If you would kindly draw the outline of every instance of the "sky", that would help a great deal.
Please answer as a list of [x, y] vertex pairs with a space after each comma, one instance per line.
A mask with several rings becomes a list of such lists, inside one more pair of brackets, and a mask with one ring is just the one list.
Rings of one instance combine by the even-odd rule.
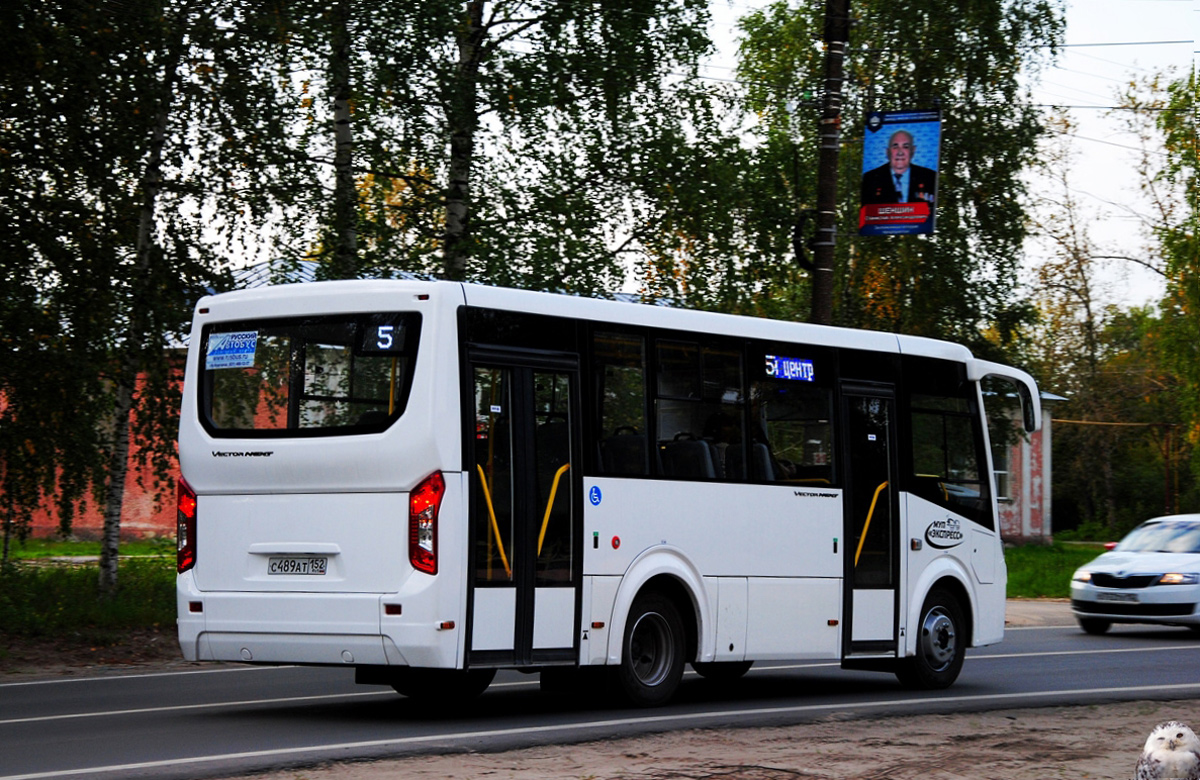
[[[1053, 66], [1042, 73], [1039, 81], [1031, 85], [1034, 101], [1044, 105], [1067, 106], [1078, 128], [1071, 142], [1077, 161], [1072, 173], [1072, 187], [1088, 219], [1089, 232], [1104, 254], [1145, 256], [1146, 238], [1140, 232], [1136, 212], [1141, 206], [1136, 186], [1135, 139], [1122, 131], [1118, 123], [1104, 108], [1117, 105], [1115, 92], [1131, 78], [1173, 67], [1178, 77], [1192, 67], [1200, 38], [1200, 0], [1067, 0], [1065, 45]], [[713, 34], [719, 48], [703, 74], [715, 78], [733, 78], [736, 49], [736, 20], [750, 11], [768, 5], [771, 0], [712, 0]], [[1103, 269], [1102, 280], [1106, 301], [1124, 306], [1141, 305], [1157, 299], [1162, 293], [1161, 278], [1128, 262], [1114, 261]], [[1034, 262], [1039, 248], [1034, 242], [1028, 249]]]

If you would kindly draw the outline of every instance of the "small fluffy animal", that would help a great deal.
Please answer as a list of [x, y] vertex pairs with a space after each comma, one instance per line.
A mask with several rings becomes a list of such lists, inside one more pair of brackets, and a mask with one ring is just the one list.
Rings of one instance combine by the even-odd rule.
[[1200, 739], [1186, 724], [1176, 721], [1169, 721], [1156, 726], [1147, 739], [1141, 756], [1136, 765], [1136, 780], [1166, 780], [1180, 778], [1187, 780], [1200, 780]]

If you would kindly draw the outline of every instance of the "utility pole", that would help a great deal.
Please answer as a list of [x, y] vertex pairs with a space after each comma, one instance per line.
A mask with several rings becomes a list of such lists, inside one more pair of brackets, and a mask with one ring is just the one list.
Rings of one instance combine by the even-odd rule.
[[837, 186], [840, 144], [841, 113], [843, 100], [844, 60], [849, 34], [849, 0], [826, 0], [824, 30], [825, 54], [824, 72], [825, 80], [821, 114], [818, 123], [818, 162], [816, 232], [812, 244], [813, 254], [811, 323], [833, 324], [833, 308], [834, 255], [836, 243]]

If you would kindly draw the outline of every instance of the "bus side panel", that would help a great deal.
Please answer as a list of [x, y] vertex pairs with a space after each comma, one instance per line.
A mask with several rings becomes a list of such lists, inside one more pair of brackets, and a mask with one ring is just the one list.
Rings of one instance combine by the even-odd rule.
[[[939, 578], [948, 577], [959, 582], [967, 590], [969, 602], [960, 606], [970, 613], [974, 629], [970, 645], [979, 646], [1000, 641], [1003, 636], [1007, 576], [1002, 558], [1001, 541], [994, 533], [931, 502], [911, 494], [906, 494], [909, 535], [921, 544], [921, 550], [908, 552], [908, 575], [910, 599], [908, 603], [909, 625], [920, 625], [918, 614], [930, 589]], [[907, 653], [915, 651], [915, 632], [909, 632]]]
[[838, 578], [842, 577], [842, 495], [840, 490], [789, 486], [588, 477], [585, 481], [585, 537], [592, 543], [585, 545], [584, 575], [621, 575], [645, 550], [658, 545], [678, 546], [705, 576], [819, 577]]
[[[704, 576], [706, 591], [692, 596], [712, 604], [713, 615], [701, 615], [699, 661], [750, 659], [751, 648], [757, 648], [756, 658], [837, 657], [840, 633], [830, 620], [840, 621], [842, 576], [842, 491], [793, 486], [598, 478], [585, 479], [585, 539], [584, 574], [631, 578], [637, 572], [630, 567], [658, 549], [673, 549]], [[623, 582], [610, 624], [614, 632], [623, 627], [627, 616], [622, 613], [642, 582]]]
[[746, 647], [746, 658], [754, 660], [840, 658], [842, 579], [807, 578], [748, 578], [748, 621]]
[[[598, 623], [603, 624], [603, 628], [592, 628], [587, 631], [589, 639], [581, 649], [581, 664], [602, 665], [607, 664], [608, 652], [608, 636], [614, 621], [613, 609], [617, 593], [621, 583], [621, 576], [608, 576], [606, 577], [585, 577], [585, 594], [590, 584], [590, 602], [585, 602], [585, 609], [583, 623], [585, 627]], [[587, 611], [589, 603], [591, 611]]]
[[705, 578], [711, 592], [714, 588], [717, 594], [715, 601], [717, 613], [715, 651], [714, 661], [743, 661], [747, 656], [747, 618], [749, 606], [748, 597], [748, 579], [743, 577], [724, 577], [720, 578]]

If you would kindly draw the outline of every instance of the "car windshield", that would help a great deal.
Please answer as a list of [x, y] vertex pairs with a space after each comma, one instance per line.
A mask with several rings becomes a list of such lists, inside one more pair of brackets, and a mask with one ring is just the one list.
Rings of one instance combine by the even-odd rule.
[[1200, 523], [1180, 522], [1149, 522], [1140, 526], [1128, 534], [1115, 549], [1118, 551], [1133, 552], [1200, 553]]

